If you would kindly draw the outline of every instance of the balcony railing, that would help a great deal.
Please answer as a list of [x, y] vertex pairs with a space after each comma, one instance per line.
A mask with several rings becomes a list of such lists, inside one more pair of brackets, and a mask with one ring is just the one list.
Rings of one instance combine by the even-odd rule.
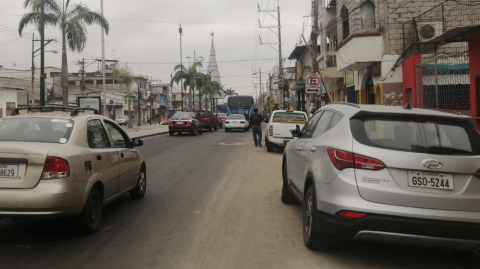
[[335, 67], [337, 66], [336, 57], [335, 55], [327, 55], [326, 62], [327, 67]]
[[[402, 25], [403, 45], [403, 49], [404, 53], [411, 49], [413, 53], [428, 53], [433, 50], [439, 45], [447, 43], [467, 41], [470, 34], [480, 27], [480, 6], [478, 0], [451, 0], [442, 3], [408, 21]], [[423, 43], [423, 47], [418, 45]]]

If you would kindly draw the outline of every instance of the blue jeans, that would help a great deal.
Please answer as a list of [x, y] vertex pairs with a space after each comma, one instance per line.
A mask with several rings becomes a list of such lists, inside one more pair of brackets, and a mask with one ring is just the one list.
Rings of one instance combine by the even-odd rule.
[[262, 130], [261, 126], [253, 125], [252, 128], [252, 132], [254, 140], [255, 145], [257, 145], [261, 143], [262, 139]]

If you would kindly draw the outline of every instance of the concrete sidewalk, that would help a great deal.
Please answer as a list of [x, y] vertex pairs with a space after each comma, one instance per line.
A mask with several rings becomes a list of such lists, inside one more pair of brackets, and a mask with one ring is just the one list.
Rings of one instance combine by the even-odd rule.
[[157, 135], [164, 134], [168, 133], [168, 125], [150, 125], [144, 124], [146, 125], [138, 126], [132, 126], [135, 128], [129, 130], [127, 126], [121, 128], [132, 138], [139, 138]]

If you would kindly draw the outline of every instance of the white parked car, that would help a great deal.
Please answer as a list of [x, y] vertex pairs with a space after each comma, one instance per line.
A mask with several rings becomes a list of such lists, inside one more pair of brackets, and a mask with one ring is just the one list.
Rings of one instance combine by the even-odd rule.
[[229, 116], [228, 116], [226, 120], [225, 121], [225, 131], [227, 132], [232, 130], [233, 129], [240, 129], [246, 132], [249, 130], [249, 124], [248, 120], [245, 119], [244, 115], [238, 114], [233, 114]]
[[300, 111], [295, 111], [277, 110], [272, 113], [270, 118], [266, 127], [265, 140], [268, 152], [272, 152], [274, 147], [282, 147], [286, 146], [286, 142], [293, 139], [290, 129], [294, 129], [298, 123], [302, 129], [307, 120], [307, 113]]

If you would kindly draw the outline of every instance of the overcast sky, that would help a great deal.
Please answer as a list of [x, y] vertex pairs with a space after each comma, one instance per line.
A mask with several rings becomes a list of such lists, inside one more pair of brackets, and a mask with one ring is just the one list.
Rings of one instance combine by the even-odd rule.
[[[267, 14], [257, 12], [257, 2], [265, 9], [276, 9], [277, 0], [177, 0], [173, 1], [159, 0], [104, 0], [104, 13], [110, 24], [110, 32], [106, 39], [106, 59], [117, 59], [123, 65], [127, 64], [135, 74], [148, 76], [169, 83], [174, 65], [180, 62], [180, 56], [178, 28], [181, 22], [183, 29], [183, 63], [188, 65], [187, 56], [203, 56], [205, 60], [204, 69], [207, 66], [210, 52], [211, 32], [215, 33], [214, 39], [220, 72], [225, 88], [233, 88], [241, 94], [252, 94], [254, 87], [252, 83], [252, 68], [261, 67], [262, 72], [269, 73], [278, 62], [278, 53], [267, 45], [255, 46], [260, 33], [263, 42], [278, 42], [277, 36], [267, 29], [258, 30], [258, 18], [266, 25], [276, 24], [276, 20]], [[0, 64], [7, 68], [14, 68], [14, 62], [17, 69], [29, 69], [31, 65], [31, 53], [32, 45], [31, 38], [33, 27], [28, 27], [24, 32], [24, 37], [18, 39], [17, 28], [21, 15], [28, 11], [23, 8], [23, 0], [0, 0]], [[303, 29], [302, 25], [308, 18], [311, 0], [280, 0], [282, 25], [283, 57], [287, 59], [298, 41]], [[88, 27], [88, 39], [86, 49], [80, 54], [68, 51], [69, 72], [78, 72], [78, 66], [74, 63], [82, 58], [88, 59], [97, 58], [101, 59], [101, 29], [97, 26]], [[58, 54], [46, 53], [46, 66], [61, 67], [61, 40], [58, 29], [49, 27], [46, 32], [47, 38], [56, 38], [59, 42], [47, 46], [46, 50], [59, 50]], [[74, 3], [84, 3], [95, 11], [100, 11], [100, 0], [70, 0]], [[92, 71], [98, 70], [96, 63], [86, 69]], [[306, 27], [305, 35], [308, 40], [310, 28]], [[284, 66], [292, 66], [294, 63], [287, 60]], [[34, 63], [39, 67], [39, 56]]]

